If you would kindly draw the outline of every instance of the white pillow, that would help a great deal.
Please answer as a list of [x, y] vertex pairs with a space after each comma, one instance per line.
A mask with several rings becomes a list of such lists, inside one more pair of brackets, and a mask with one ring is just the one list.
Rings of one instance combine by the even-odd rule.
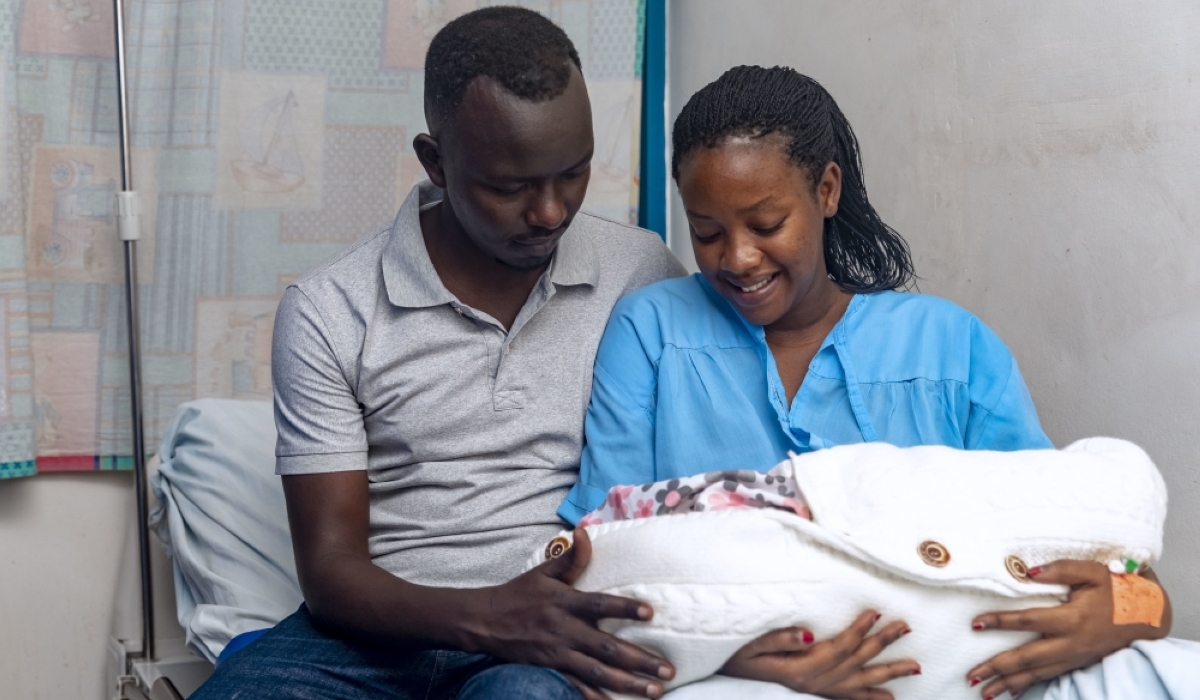
[[275, 427], [271, 402], [218, 399], [202, 399], [181, 404], [160, 446], [160, 467], [150, 481], [159, 503], [150, 521], [173, 561], [178, 619], [187, 634], [187, 646], [214, 663], [230, 640], [245, 632], [269, 628], [297, 609], [302, 601], [295, 568], [282, 485], [274, 470]]
[[[593, 546], [592, 561], [576, 588], [635, 598], [651, 604], [656, 614], [651, 622], [604, 621], [601, 628], [670, 659], [678, 671], [670, 689], [713, 675], [738, 648], [769, 630], [794, 625], [806, 626], [820, 639], [840, 633], [864, 608], [878, 609], [887, 620], [905, 619], [913, 631], [885, 651], [878, 661], [913, 658], [920, 662], [923, 674], [887, 683], [897, 698], [975, 699], [965, 675], [974, 665], [1033, 638], [1027, 633], [971, 630], [971, 619], [981, 612], [1056, 605], [1065, 597], [1066, 587], [1031, 583], [1021, 570], [1062, 558], [1150, 563], [1160, 556], [1167, 495], [1160, 475], [1145, 453], [1129, 442], [1100, 438], [1077, 442], [1063, 451], [984, 452], [935, 447], [900, 448], [877, 443], [839, 447], [790, 458], [814, 521], [774, 509], [690, 513], [588, 526]], [[537, 552], [529, 564], [544, 562], [545, 552]]]

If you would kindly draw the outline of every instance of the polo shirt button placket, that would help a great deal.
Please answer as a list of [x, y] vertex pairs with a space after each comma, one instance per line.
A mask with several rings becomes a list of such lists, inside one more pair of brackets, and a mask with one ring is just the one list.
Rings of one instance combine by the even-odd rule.
[[524, 408], [524, 392], [506, 382], [512, 377], [506, 377], [504, 371], [504, 364], [510, 352], [514, 338], [511, 331], [507, 332], [497, 328], [495, 338], [497, 342], [496, 349], [496, 360], [493, 369], [494, 373], [493, 406], [496, 410], [511, 410]]

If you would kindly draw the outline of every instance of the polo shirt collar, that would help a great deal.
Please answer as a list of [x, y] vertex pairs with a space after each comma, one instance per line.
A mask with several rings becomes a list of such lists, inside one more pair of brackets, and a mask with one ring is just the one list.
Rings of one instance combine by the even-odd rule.
[[423, 308], [453, 303], [456, 299], [444, 286], [433, 265], [425, 245], [420, 224], [420, 211], [442, 200], [442, 191], [426, 179], [414, 187], [402, 205], [392, 227], [382, 260], [383, 277], [389, 300], [393, 305], [406, 308]]
[[[444, 286], [433, 265], [426, 248], [420, 225], [420, 212], [442, 200], [443, 191], [426, 180], [415, 186], [403, 203], [392, 227], [382, 260], [383, 278], [389, 300], [393, 305], [406, 308], [422, 308], [454, 303], [456, 299]], [[550, 283], [560, 286], [588, 285], [595, 288], [598, 284], [600, 272], [594, 249], [581, 228], [581, 218], [586, 215], [578, 215], [561, 238], [548, 274]]]

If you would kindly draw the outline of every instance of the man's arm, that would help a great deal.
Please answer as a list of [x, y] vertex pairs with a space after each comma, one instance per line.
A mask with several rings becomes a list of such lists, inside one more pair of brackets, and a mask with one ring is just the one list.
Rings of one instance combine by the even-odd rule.
[[[276, 401], [278, 470], [282, 474], [298, 574], [305, 600], [318, 626], [341, 636], [388, 645], [415, 648], [451, 648], [486, 653], [508, 661], [549, 666], [578, 678], [588, 685], [651, 697], [662, 695], [662, 684], [650, 679], [670, 677], [674, 672], [665, 661], [596, 629], [596, 621], [605, 618], [646, 619], [652, 614], [648, 607], [630, 599], [579, 592], [570, 587], [590, 559], [590, 544], [584, 534], [570, 552], [504, 584], [480, 589], [448, 589], [415, 585], [394, 576], [373, 563], [369, 553], [370, 504], [366, 455], [368, 446], [361, 409], [352, 389], [357, 371], [338, 359], [333, 335], [316, 306], [296, 287], [286, 292], [277, 312], [272, 356]], [[584, 690], [590, 699], [599, 696], [593, 690]]]
[[570, 552], [502, 585], [478, 589], [435, 588], [408, 583], [373, 564], [368, 552], [369, 502], [366, 471], [347, 471], [283, 477], [298, 574], [305, 600], [317, 624], [336, 634], [386, 645], [421, 648], [452, 648], [488, 654], [513, 662], [547, 666], [575, 676], [590, 685], [652, 698], [663, 695], [662, 684], [650, 678], [670, 679], [674, 672], [666, 661], [598, 630], [594, 625], [600, 618], [649, 619], [653, 611], [632, 599], [575, 591], [570, 584], [582, 573], [591, 551], [584, 533]]

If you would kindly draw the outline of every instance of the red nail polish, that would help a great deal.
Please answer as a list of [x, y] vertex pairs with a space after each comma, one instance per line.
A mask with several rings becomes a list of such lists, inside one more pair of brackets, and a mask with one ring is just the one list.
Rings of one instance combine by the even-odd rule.
[[985, 629], [985, 625], [982, 623], [977, 622], [972, 624], [972, 629], [976, 631], [980, 631]]
[[921, 675], [921, 671], [920, 669], [916, 669], [910, 674], [915, 676], [917, 675]]
[[988, 695], [984, 697], [984, 700], [994, 700], [995, 696], [991, 695]]
[[910, 632], [911, 634], [911, 629], [907, 627], [901, 631], [900, 636], [904, 636], [909, 634]]
[[982, 682], [980, 678], [971, 678], [970, 681], [970, 687], [974, 687], [981, 683]]
[[877, 622], [878, 621], [881, 619], [881, 614], [878, 614], [878, 613], [874, 616], [873, 620]]
[[811, 644], [815, 641], [815, 637], [812, 633], [808, 631], [804, 631], [802, 637], [803, 642], [806, 644]]
[[1034, 566], [1036, 567], [1031, 567], [1027, 569], [1027, 575], [1031, 577], [1036, 577], [1042, 573], [1042, 567], [1038, 566]]

